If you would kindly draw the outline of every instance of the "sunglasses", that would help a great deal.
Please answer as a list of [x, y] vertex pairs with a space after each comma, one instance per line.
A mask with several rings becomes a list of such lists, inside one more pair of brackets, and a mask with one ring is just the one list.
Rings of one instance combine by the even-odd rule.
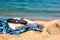
[[18, 23], [26, 25], [27, 23], [27, 21], [23, 20], [19, 20], [13, 19], [9, 19], [8, 18], [7, 23], [17, 23], [18, 25]]

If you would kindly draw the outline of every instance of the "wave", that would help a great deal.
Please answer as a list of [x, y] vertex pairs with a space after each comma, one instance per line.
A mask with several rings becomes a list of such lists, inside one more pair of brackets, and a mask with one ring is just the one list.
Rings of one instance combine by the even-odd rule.
[[0, 0], [0, 9], [11, 9], [24, 8], [30, 10], [43, 10], [41, 9], [48, 10], [60, 10], [60, 0]]
[[17, 12], [26, 13], [47, 13], [45, 14], [49, 13], [47, 14], [51, 13], [49, 14], [54, 13], [52, 14], [56, 13], [60, 13], [60, 10], [42, 10], [44, 9], [40, 10], [33, 10], [22, 8], [18, 8], [16, 9], [0, 9], [0, 13], [6, 13], [4, 12], [9, 13], [13, 13]]

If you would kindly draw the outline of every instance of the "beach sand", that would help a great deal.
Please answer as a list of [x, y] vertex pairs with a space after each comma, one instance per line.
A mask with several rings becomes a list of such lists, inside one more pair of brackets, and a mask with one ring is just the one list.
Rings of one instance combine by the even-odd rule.
[[40, 25], [42, 30], [43, 30], [43, 32], [31, 31], [33, 30], [29, 31], [28, 31], [19, 35], [14, 35], [4, 34], [0, 34], [0, 40], [60, 40], [60, 20], [56, 20], [48, 21], [43, 21], [39, 20], [41, 21], [35, 21], [36, 23]]

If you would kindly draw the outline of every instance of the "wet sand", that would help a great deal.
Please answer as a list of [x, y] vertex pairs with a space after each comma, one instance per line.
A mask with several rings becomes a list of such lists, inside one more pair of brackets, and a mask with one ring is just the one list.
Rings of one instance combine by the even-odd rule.
[[56, 20], [48, 21], [43, 21], [39, 20], [41, 21], [35, 21], [36, 23], [40, 25], [42, 30], [44, 31], [42, 32], [32, 31], [28, 31], [19, 35], [12, 35], [4, 34], [0, 34], [0, 40], [60, 40], [60, 20]]

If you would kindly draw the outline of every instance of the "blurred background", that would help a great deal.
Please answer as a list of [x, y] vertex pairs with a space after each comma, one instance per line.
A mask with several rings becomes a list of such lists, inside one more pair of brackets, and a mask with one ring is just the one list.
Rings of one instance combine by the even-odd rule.
[[38, 20], [40, 19], [45, 20], [49, 20], [60, 19], [60, 0], [0, 0], [0, 17], [17, 17], [30, 18]]

